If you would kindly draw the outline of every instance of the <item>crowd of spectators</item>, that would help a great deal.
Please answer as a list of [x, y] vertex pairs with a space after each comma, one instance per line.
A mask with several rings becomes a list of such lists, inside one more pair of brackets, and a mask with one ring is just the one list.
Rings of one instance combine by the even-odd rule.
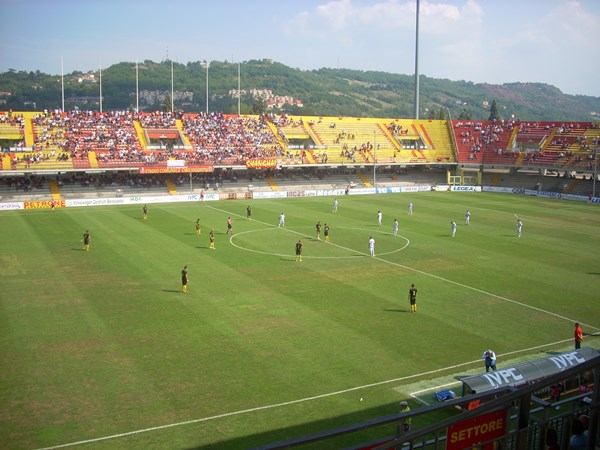
[[18, 127], [19, 131], [23, 131], [25, 127], [25, 120], [23, 115], [18, 114], [14, 114], [11, 109], [9, 112], [0, 113], [0, 124], [6, 124], [10, 126]]
[[255, 118], [240, 116], [230, 116], [219, 113], [201, 114], [195, 115], [187, 115], [183, 117], [184, 131], [193, 146], [193, 154], [186, 158], [202, 162], [243, 164], [247, 159], [255, 158], [276, 157], [285, 157], [284, 151], [277, 138], [268, 125], [266, 117]]
[[172, 128], [176, 127], [176, 120], [183, 118], [183, 112], [179, 111], [172, 112], [170, 111], [156, 111], [158, 112], [146, 113], [138, 113], [136, 116], [143, 128]]
[[[35, 144], [24, 154], [20, 152], [12, 160], [13, 165], [24, 163], [26, 169], [39, 162], [69, 160], [89, 163], [89, 151], [94, 151], [100, 167], [123, 164], [140, 165], [164, 164], [169, 159], [183, 160], [189, 165], [244, 165], [247, 160], [255, 158], [270, 158], [285, 159], [288, 163], [305, 162], [305, 152], [284, 149], [280, 142], [286, 138], [282, 128], [304, 126], [302, 119], [294, 119], [284, 114], [255, 117], [230, 115], [214, 112], [207, 114], [184, 114], [180, 111], [143, 113], [124, 111], [111, 111], [107, 112], [47, 110], [33, 117]], [[517, 120], [459, 122], [454, 123], [461, 149], [468, 150], [470, 159], [476, 159], [479, 153], [490, 150], [507, 158], [516, 158], [515, 152], [505, 152], [508, 138], [516, 126], [520, 134], [541, 135], [555, 134], [553, 144], [558, 145], [561, 152], [551, 156], [560, 158], [572, 156], [572, 149], [588, 152], [587, 161], [595, 160], [592, 156], [600, 144], [600, 136], [589, 138], [580, 133], [587, 128], [594, 128], [593, 124], [537, 122], [522, 122]], [[142, 149], [134, 125], [137, 120], [144, 129], [177, 129], [177, 119], [183, 124], [183, 134], [192, 146], [168, 146], [159, 151]], [[343, 130], [333, 136], [333, 144], [343, 144], [340, 157], [350, 162], [372, 161], [372, 144], [352, 145], [353, 133]], [[5, 123], [24, 128], [26, 122], [22, 116], [9, 112], [0, 114], [0, 124]], [[324, 164], [329, 162], [328, 152], [318, 150], [315, 155], [317, 163]], [[546, 157], [541, 152], [527, 151], [524, 160], [531, 161]], [[394, 135], [403, 134], [402, 125], [392, 122], [387, 126]], [[585, 162], [586, 156], [578, 152], [576, 162]], [[279, 135], [273, 132], [273, 128], [279, 129]], [[572, 143], [579, 144], [574, 149]]]
[[20, 163], [24, 163], [26, 168], [28, 169], [37, 164], [47, 161], [69, 161], [69, 154], [64, 152], [56, 152], [54, 149], [48, 152], [39, 151], [35, 153], [15, 153], [15, 156], [13, 157], [12, 164], [16, 165]]
[[59, 110], [55, 110], [36, 115], [33, 119], [34, 131], [36, 138], [35, 149], [44, 150], [58, 149], [70, 153], [71, 158], [87, 158], [89, 151], [104, 152], [129, 151], [136, 151], [141, 149], [133, 124], [133, 114], [125, 111], [98, 112], [92, 111], [77, 111], [63, 112]]
[[515, 125], [515, 121], [491, 121], [490, 123], [474, 122], [469, 121], [465, 123], [459, 122], [455, 123], [455, 128], [459, 129], [462, 147], [469, 150], [469, 160], [477, 159], [477, 153], [483, 152], [482, 150], [491, 148], [496, 155], [500, 155], [504, 154], [504, 149], [502, 144], [506, 145], [509, 136]]

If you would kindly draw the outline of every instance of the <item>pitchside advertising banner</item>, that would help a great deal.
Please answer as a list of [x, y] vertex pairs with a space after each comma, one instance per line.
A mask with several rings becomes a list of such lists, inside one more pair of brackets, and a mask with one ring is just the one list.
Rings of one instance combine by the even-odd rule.
[[470, 449], [477, 445], [486, 444], [481, 447], [476, 447], [486, 450], [491, 450], [499, 448], [496, 442], [489, 442], [498, 439], [505, 435], [507, 431], [507, 410], [500, 410], [473, 418], [448, 427], [447, 433], [446, 450], [461, 450]]
[[66, 205], [65, 200], [56, 201], [50, 200], [46, 200], [44, 201], [29, 201], [23, 202], [23, 209], [39, 209], [50, 208], [54, 205], [56, 208], [65, 207]]
[[[268, 199], [298, 197], [311, 197], [378, 194], [401, 193], [410, 193], [434, 191], [482, 192], [481, 186], [451, 186], [445, 185], [439, 186], [421, 185], [419, 186], [405, 186], [366, 188], [336, 189], [319, 189], [313, 190], [236, 192], [232, 193], [194, 193], [179, 195], [131, 196], [104, 198], [90, 198], [59, 200], [54, 202], [56, 208], [140, 204], [228, 200], [241, 199]], [[483, 191], [510, 193], [520, 195], [529, 195], [588, 202], [600, 205], [600, 198], [594, 198], [590, 201], [587, 197], [564, 194], [560, 195], [550, 195], [546, 192], [541, 192], [516, 188], [506, 188], [484, 187]], [[0, 202], [0, 211], [31, 209], [49, 209], [52, 205], [52, 200], [43, 200], [39, 201], [13, 202]], [[186, 167], [184, 172], [197, 171], [212, 171], [212, 166], [192, 167]], [[173, 170], [179, 172], [180, 167], [163, 167], [159, 170]]]

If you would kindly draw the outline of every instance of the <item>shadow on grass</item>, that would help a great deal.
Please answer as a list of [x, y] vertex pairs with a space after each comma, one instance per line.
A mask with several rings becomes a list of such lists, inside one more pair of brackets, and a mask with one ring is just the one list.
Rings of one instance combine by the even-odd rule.
[[[330, 430], [375, 418], [397, 413], [395, 402], [389, 404], [323, 420], [310, 422], [298, 425], [224, 441], [188, 448], [188, 450], [202, 450], [206, 449], [219, 450], [249, 448], [257, 450], [267, 448], [276, 443], [305, 436], [310, 436], [319, 431]], [[374, 428], [375, 431], [359, 431], [325, 441], [299, 446], [299, 448], [329, 449], [350, 448], [360, 442], [370, 442], [389, 439], [395, 428], [394, 424]]]
[[409, 313], [410, 311], [411, 310], [401, 309], [397, 309], [387, 308], [383, 311], [390, 312], [405, 313]]
[[178, 293], [181, 291], [179, 290], [174, 290], [164, 289], [161, 291], [165, 292], [174, 293]]

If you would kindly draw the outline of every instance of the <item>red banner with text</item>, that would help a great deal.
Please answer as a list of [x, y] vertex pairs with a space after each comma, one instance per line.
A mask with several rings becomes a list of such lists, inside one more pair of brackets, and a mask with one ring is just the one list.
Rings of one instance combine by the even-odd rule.
[[139, 174], [151, 174], [174, 173], [210, 173], [214, 172], [214, 166], [210, 165], [206, 165], [204, 166], [196, 166], [174, 167], [167, 167], [163, 166], [159, 167], [151, 167], [143, 166], [139, 168]]
[[57, 200], [59, 201], [51, 200], [46, 200], [42, 201], [27, 201], [23, 202], [23, 209], [37, 209], [52, 208], [52, 206], [59, 208], [63, 208], [67, 206], [65, 200]]
[[277, 167], [277, 158], [253, 158], [246, 161], [246, 167], [249, 169], [272, 169]]
[[498, 439], [506, 434], [507, 430], [506, 420], [507, 414], [507, 410], [500, 410], [473, 418], [448, 427], [446, 449], [449, 450], [461, 450], [470, 449], [477, 445], [487, 442], [482, 448], [485, 450], [490, 450], [498, 448], [495, 442], [489, 442], [489, 441]]

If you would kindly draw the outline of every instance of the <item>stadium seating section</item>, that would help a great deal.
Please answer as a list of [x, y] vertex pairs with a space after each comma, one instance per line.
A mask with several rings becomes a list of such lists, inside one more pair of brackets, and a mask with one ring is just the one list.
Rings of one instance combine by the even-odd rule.
[[600, 123], [493, 121], [459, 121], [296, 116], [280, 115], [257, 116], [247, 115], [149, 113], [76, 111], [72, 112], [49, 111], [45, 112], [0, 112], [0, 139], [11, 141], [11, 151], [3, 154], [1, 171], [77, 170], [115, 168], [166, 167], [170, 159], [186, 166], [246, 166], [253, 160], [276, 159], [278, 164], [337, 165], [389, 164], [435, 164], [458, 163], [465, 165], [526, 166], [585, 171], [592, 169], [596, 149], [600, 144]]

